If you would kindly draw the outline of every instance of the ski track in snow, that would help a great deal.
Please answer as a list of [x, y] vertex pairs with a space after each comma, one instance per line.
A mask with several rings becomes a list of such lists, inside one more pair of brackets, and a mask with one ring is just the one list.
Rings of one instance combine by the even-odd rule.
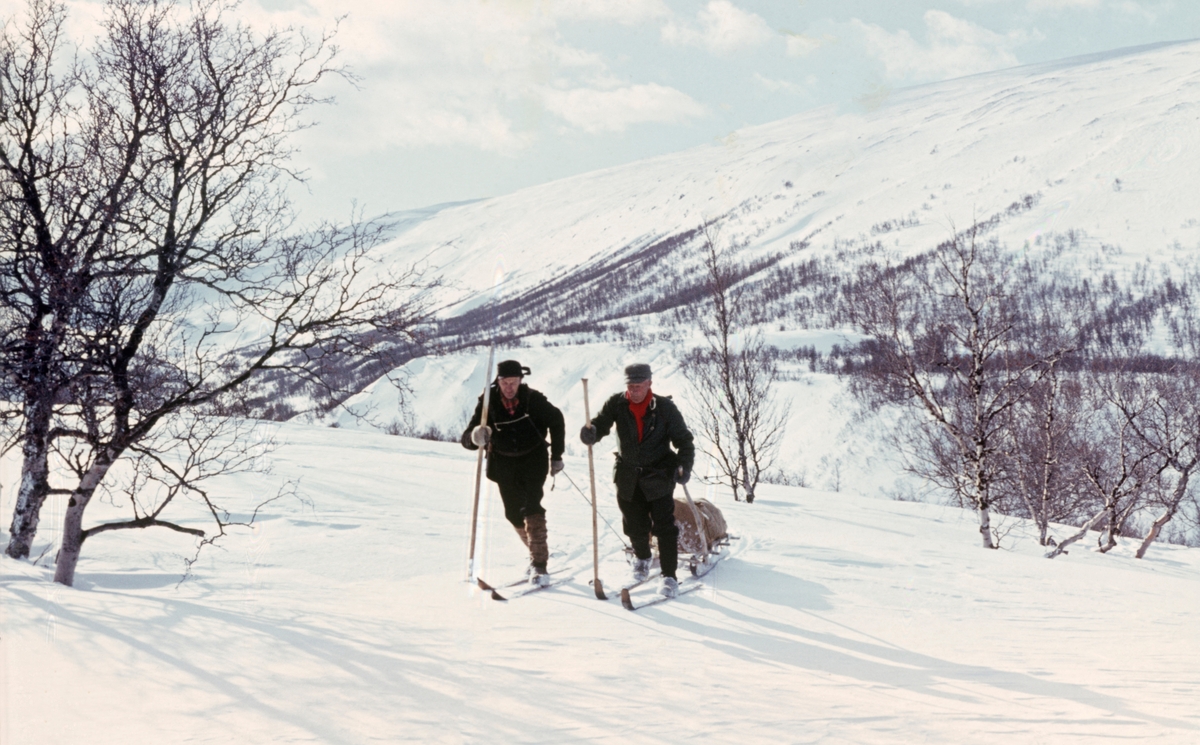
[[[1200, 551], [1162, 544], [1137, 561], [1128, 545], [1106, 557], [1081, 546], [1049, 562], [1019, 524], [999, 552], [976, 548], [974, 517], [957, 509], [810, 489], [766, 486], [754, 506], [715, 494], [736, 539], [730, 557], [705, 578], [706, 588], [671, 602], [629, 614], [615, 595], [628, 576], [621, 540], [601, 521], [601, 575], [611, 599], [596, 601], [591, 588], [591, 513], [587, 500], [560, 476], [547, 498], [553, 568], [577, 573], [569, 585], [500, 604], [464, 580], [474, 456], [457, 445], [302, 425], [283, 425], [276, 475], [228, 478], [231, 508], [249, 509], [254, 494], [273, 493], [274, 478], [301, 476], [309, 504], [272, 502], [253, 529], [238, 531], [204, 553], [191, 578], [178, 585], [188, 545], [181, 535], [147, 531], [88, 542], [75, 590], [52, 585], [50, 569], [4, 559], [0, 587], [4, 656], [4, 742], [355, 743], [387, 742], [656, 743], [699, 741], [828, 743], [1123, 742], [1200, 742], [1200, 635], [1194, 633], [1200, 587]], [[481, 506], [480, 576], [500, 582], [520, 576], [526, 561], [492, 491]], [[608, 480], [598, 474], [601, 513], [619, 529], [619, 516]], [[566, 472], [586, 491], [587, 459], [571, 456]]]

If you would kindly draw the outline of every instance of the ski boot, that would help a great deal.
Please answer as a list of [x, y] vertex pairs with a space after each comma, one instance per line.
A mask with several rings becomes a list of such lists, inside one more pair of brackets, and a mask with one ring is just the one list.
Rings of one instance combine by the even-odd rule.
[[545, 587], [551, 584], [551, 578], [547, 570], [545, 565], [531, 564], [527, 573], [529, 584], [534, 586]]
[[651, 563], [651, 559], [636, 559], [633, 565], [632, 576], [635, 583], [644, 582], [649, 576], [650, 567]]
[[678, 583], [677, 578], [662, 576], [658, 595], [663, 598], [674, 598], [678, 596]]

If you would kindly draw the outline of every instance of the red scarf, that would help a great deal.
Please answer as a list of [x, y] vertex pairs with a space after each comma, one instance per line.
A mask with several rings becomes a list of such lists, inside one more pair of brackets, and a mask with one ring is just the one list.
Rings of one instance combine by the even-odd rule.
[[648, 391], [646, 396], [640, 404], [635, 403], [628, 397], [628, 393], [626, 393], [629, 408], [635, 419], [637, 425], [639, 442], [643, 439], [644, 418], [650, 404], [653, 395], [651, 391]]

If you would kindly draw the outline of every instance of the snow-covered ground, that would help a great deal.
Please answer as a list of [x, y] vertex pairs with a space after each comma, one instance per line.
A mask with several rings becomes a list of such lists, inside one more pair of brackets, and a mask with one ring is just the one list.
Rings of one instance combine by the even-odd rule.
[[[188, 581], [178, 584], [191, 539], [168, 531], [111, 532], [88, 541], [74, 590], [53, 584], [46, 565], [0, 559], [3, 743], [501, 743], [629, 742], [900, 743], [1200, 743], [1200, 551], [1159, 544], [1140, 562], [1127, 549], [1101, 556], [1083, 545], [1050, 562], [1017, 522], [997, 552], [977, 548], [975, 516], [956, 509], [883, 499], [880, 495], [767, 486], [754, 505], [737, 504], [721, 491], [713, 495], [736, 537], [730, 558], [705, 578], [705, 589], [635, 614], [593, 597], [590, 507], [570, 481], [587, 490], [587, 460], [575, 454], [547, 496], [553, 567], [576, 576], [563, 587], [500, 604], [464, 581], [474, 457], [458, 445], [293, 423], [281, 427], [276, 474], [232, 477], [222, 489], [240, 512], [275, 490], [279, 478], [300, 478], [310, 504], [286, 500], [268, 505], [252, 530], [240, 529], [202, 556]], [[482, 577], [504, 581], [523, 570], [522, 552], [491, 490], [484, 497], [480, 546]], [[627, 573], [619, 535], [601, 522], [601, 576], [612, 595]], [[604, 453], [597, 466], [602, 517], [617, 524], [618, 517]], [[51, 504], [34, 554], [56, 538]]]

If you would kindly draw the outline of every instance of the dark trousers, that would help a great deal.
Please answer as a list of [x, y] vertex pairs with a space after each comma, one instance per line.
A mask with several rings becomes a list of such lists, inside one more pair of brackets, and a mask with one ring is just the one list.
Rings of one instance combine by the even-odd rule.
[[623, 530], [630, 540], [636, 556], [640, 559], [651, 558], [650, 533], [657, 537], [662, 575], [668, 577], [675, 577], [678, 563], [678, 531], [674, 517], [674, 500], [669, 496], [647, 501], [639, 485], [629, 500], [618, 500], [623, 519]]
[[498, 485], [505, 512], [505, 518], [517, 528], [524, 528], [524, 517], [531, 515], [544, 515], [545, 511], [541, 504], [544, 493], [544, 483], [549, 471], [549, 461], [546, 449], [537, 447], [533, 452], [517, 457], [511, 457], [493, 453], [488, 456], [487, 477]]

